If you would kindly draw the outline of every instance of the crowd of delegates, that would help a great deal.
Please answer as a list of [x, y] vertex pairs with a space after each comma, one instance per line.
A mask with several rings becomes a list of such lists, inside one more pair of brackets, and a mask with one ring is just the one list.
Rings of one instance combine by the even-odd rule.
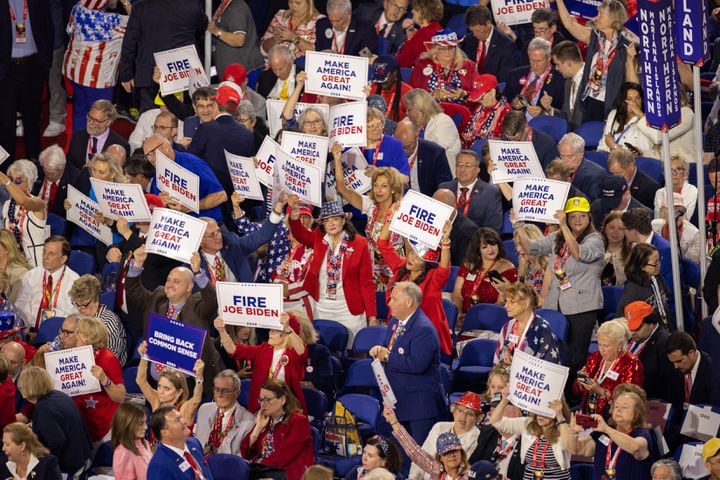
[[[207, 456], [237, 454], [250, 464], [251, 478], [327, 478], [328, 472], [317, 467], [305, 387], [316, 387], [334, 401], [341, 375], [329, 349], [319, 341], [312, 320], [336, 320], [348, 330], [348, 349], [364, 327], [386, 325], [385, 336], [368, 354], [382, 363], [398, 403], [383, 407], [384, 425], [364, 438], [360, 464], [347, 475], [350, 480], [362, 478], [570, 478], [571, 454], [593, 459], [593, 479], [679, 478], [678, 465], [661, 457], [660, 441], [648, 420], [649, 400], [660, 400], [681, 413], [690, 405], [719, 405], [718, 364], [697, 345], [700, 317], [682, 267], [679, 286], [672, 281], [670, 229], [676, 229], [683, 264], [712, 256], [703, 294], [712, 314], [720, 296], [720, 250], [700, 245], [698, 222], [707, 221], [716, 244], [720, 124], [717, 120], [719, 72], [702, 98], [716, 103], [706, 120], [689, 106], [690, 69], [679, 64], [682, 121], [669, 130], [672, 201], [649, 170], [661, 168], [661, 134], [647, 126], [638, 38], [624, 26], [637, 9], [634, 0], [603, 0], [592, 22], [572, 16], [563, 0], [533, 11], [530, 25], [510, 27], [494, 19], [488, 0], [461, 10], [437, 0], [290, 0], [286, 2], [216, 1], [209, 19], [198, 2], [162, 0], [61, 0], [48, 7], [35, 0], [11, 0], [0, 16], [11, 28], [0, 54], [0, 145], [9, 154], [0, 177], [0, 423], [3, 433], [1, 478], [83, 478], [97, 450], [109, 442], [116, 479], [212, 478]], [[327, 152], [321, 207], [314, 208], [293, 195], [274, 195], [263, 187], [264, 201], [247, 201], [234, 191], [224, 152], [253, 158], [267, 135], [280, 141], [285, 131], [326, 137], [331, 129], [320, 105], [337, 105], [345, 99], [308, 94], [304, 57], [310, 50], [369, 57], [366, 142], [361, 149], [372, 188], [361, 195], [343, 182], [343, 147], [336, 143]], [[110, 246], [72, 225], [50, 234], [72, 206], [67, 194], [71, 186], [96, 201], [91, 179], [141, 185], [148, 206], [188, 211], [157, 186], [155, 171], [159, 153], [200, 177], [198, 215], [208, 227], [187, 265], [144, 250], [149, 223], [94, 216], [113, 231]], [[487, 139], [532, 142], [547, 177], [571, 183], [568, 199], [548, 225], [519, 221], [512, 209], [512, 183], [495, 184]], [[485, 304], [504, 309], [509, 319], [499, 330], [490, 373], [451, 403], [442, 377], [459, 350], [456, 341], [466, 318]], [[270, 331], [228, 324], [218, 313], [216, 282], [281, 283], [285, 302], [280, 329]], [[563, 395], [549, 403], [552, 417], [522, 411], [509, 402], [509, 373], [516, 351], [571, 368]], [[156, 314], [208, 331], [191, 377], [146, 359], [149, 315]], [[154, 53], [197, 43], [206, 32], [211, 35], [215, 85], [162, 96]], [[411, 188], [455, 209], [434, 249], [393, 232], [389, 224]], [[99, 392], [71, 397], [56, 389], [45, 367], [45, 353], [85, 346], [92, 348]], [[690, 167], [698, 153], [693, 125], [705, 120], [709, 217], [697, 218], [698, 191]], [[720, 480], [720, 439], [706, 442], [701, 453], [711, 479]], [[677, 414], [664, 431], [671, 450], [686, 444]], [[95, 270], [75, 271], [71, 256], [78, 250], [93, 257]], [[580, 127], [591, 120], [605, 124], [596, 148]], [[534, 121], [547, 116], [566, 120], [568, 131], [550, 131]], [[37, 341], [38, 330], [62, 319], [49, 342]], [[554, 312], [566, 318], [570, 329], [561, 341]], [[128, 380], [133, 380], [141, 398], [128, 401]], [[136, 124], [131, 134], [120, 123], [119, 116]], [[687, 333], [675, 320], [682, 309]], [[675, 305], [674, 290], [681, 290], [682, 305]], [[279, 114], [269, 100], [284, 102]]]

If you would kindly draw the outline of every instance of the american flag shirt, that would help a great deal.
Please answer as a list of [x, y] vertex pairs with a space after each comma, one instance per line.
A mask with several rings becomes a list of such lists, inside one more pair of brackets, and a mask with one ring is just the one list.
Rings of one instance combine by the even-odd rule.
[[73, 7], [68, 26], [68, 33], [70, 37], [70, 42], [64, 58], [63, 72], [66, 77], [77, 84], [93, 88], [110, 88], [116, 84], [121, 47], [129, 16], [106, 12], [101, 10], [92, 10], [84, 7], [79, 3]]

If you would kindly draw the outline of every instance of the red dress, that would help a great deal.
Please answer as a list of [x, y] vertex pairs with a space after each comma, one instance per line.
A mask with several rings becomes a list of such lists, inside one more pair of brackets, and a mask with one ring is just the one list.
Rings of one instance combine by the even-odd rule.
[[[248, 432], [242, 441], [240, 449], [241, 456], [252, 463], [256, 463], [283, 470], [288, 480], [299, 480], [307, 468], [315, 463], [313, 449], [312, 436], [309, 422], [307, 417], [301, 413], [295, 411], [286, 422], [277, 423], [272, 431], [271, 440], [264, 445], [270, 430], [267, 426], [260, 434], [254, 444], [250, 447], [249, 440], [252, 432]], [[263, 456], [263, 446], [266, 446], [265, 452]]]
[[[469, 94], [472, 91], [475, 80], [478, 75], [476, 67], [474, 62], [465, 58], [460, 68], [451, 67], [447, 68], [443, 67], [436, 63], [430, 58], [420, 58], [415, 64], [410, 80], [410, 85], [415, 88], [420, 88], [425, 90], [432, 95], [434, 91], [439, 89], [452, 90], [463, 90]], [[464, 105], [472, 110], [474, 106], [472, 103], [461, 100], [452, 102]]]
[[[493, 304], [497, 303], [499, 292], [492, 284], [488, 275], [482, 270], [470, 272], [464, 264], [460, 266], [457, 277], [465, 280], [462, 286], [461, 291], [463, 302], [462, 313], [466, 313], [474, 304], [481, 303], [486, 303]], [[501, 272], [501, 275], [512, 283], [517, 282], [517, 271], [514, 267]]]
[[[421, 307], [423, 311], [433, 324], [438, 332], [441, 350], [449, 356], [452, 352], [452, 342], [445, 312], [442, 303], [442, 290], [450, 275], [450, 269], [439, 266], [429, 270], [419, 286], [422, 291], [422, 300]], [[406, 259], [399, 256], [388, 240], [379, 239], [378, 246], [386, 264], [392, 269], [393, 275], [389, 287], [386, 291], [386, 302], [389, 303], [392, 286], [395, 282], [410, 280], [406, 277], [398, 280], [399, 270], [405, 265]]]
[[[93, 442], [101, 440], [110, 430], [113, 415], [119, 404], [113, 401], [101, 386], [101, 391], [96, 393], [80, 395], [73, 397], [88, 428], [89, 433]], [[94, 351], [95, 360], [95, 364], [101, 367], [113, 384], [124, 384], [121, 365], [113, 353], [107, 347]]]
[[[261, 387], [269, 378], [273, 357], [274, 348], [267, 343], [255, 346], [241, 345], [236, 344], [236, 348], [233, 358], [240, 361], [245, 360], [251, 360], [253, 367], [249, 394], [248, 411], [255, 413], [259, 407], [258, 399]], [[293, 348], [287, 348], [284, 353], [287, 358], [287, 363], [284, 368], [284, 381], [301, 404], [304, 411], [307, 411], [300, 381], [304, 378], [304, 369], [308, 357], [307, 348], [302, 355], [298, 355]], [[283, 363], [282, 356], [280, 362]]]
[[434, 34], [443, 28], [439, 22], [432, 22], [418, 29], [416, 33], [401, 46], [396, 56], [399, 66], [405, 68], [411, 68], [422, 53], [428, 51], [424, 43], [431, 40]]
[[8, 375], [5, 381], [0, 386], [0, 430], [7, 425], [16, 421], [15, 416], [15, 402], [16, 388], [14, 383], [12, 377]]
[[[630, 352], [625, 352], [618, 357], [612, 364], [606, 375], [602, 379], [600, 373], [604, 363], [605, 363], [599, 351], [589, 354], [584, 367], [589, 377], [595, 379], [603, 389], [607, 389], [611, 394], [607, 397], [598, 396], [597, 403], [594, 412], [603, 415], [605, 414], [605, 410], [610, 403], [614, 389], [619, 385], [625, 383], [632, 383], [642, 387], [644, 382], [644, 368], [642, 362]], [[588, 400], [590, 392], [580, 386], [576, 380], [573, 386], [575, 393], [581, 395], [581, 403], [583, 413], [589, 413]]]

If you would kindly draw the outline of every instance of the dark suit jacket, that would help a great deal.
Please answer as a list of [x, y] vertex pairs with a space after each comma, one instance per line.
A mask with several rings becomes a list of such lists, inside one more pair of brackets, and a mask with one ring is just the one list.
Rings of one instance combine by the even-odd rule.
[[565, 79], [564, 90], [564, 96], [562, 109], [553, 108], [552, 115], [564, 118], [569, 124], [572, 130], [576, 130], [583, 122], [584, 108], [581, 99], [582, 96], [576, 93], [574, 104], [571, 109], [570, 103], [572, 80], [572, 79]]
[[643, 349], [638, 356], [644, 367], [644, 388], [649, 398], [659, 398], [670, 403], [674, 403], [677, 396], [677, 389], [668, 388], [668, 381], [678, 380], [680, 376], [668, 359], [666, 353], [666, 343], [670, 333], [660, 325], [648, 340]]
[[[438, 417], [444, 408], [443, 398], [444, 393], [440, 378], [439, 355], [440, 347], [437, 332], [433, 325], [422, 310], [418, 308], [410, 317], [406, 324], [404, 333], [397, 336], [391, 349], [385, 369], [386, 374], [397, 399], [396, 412], [399, 421], [403, 422]], [[388, 325], [383, 345], [387, 347], [398, 324], [398, 318], [392, 317]]]
[[591, 202], [601, 197], [601, 183], [603, 178], [608, 175], [607, 171], [595, 163], [589, 160], [584, 158], [577, 170], [572, 181], [572, 185], [585, 194]]
[[470, 219], [461, 215], [456, 215], [455, 219], [453, 222], [450, 238], [451, 244], [451, 265], [461, 265], [464, 259], [472, 237], [479, 227]]
[[[155, 64], [154, 53], [195, 44], [200, 37], [204, 34], [208, 24], [208, 20], [199, 2], [191, 0], [146, 0], [133, 6], [122, 45], [119, 80], [125, 82], [134, 79], [136, 87], [151, 87], [153, 70]], [[198, 53], [203, 51], [198, 47]]]
[[[256, 88], [256, 92], [262, 96], [262, 97], [267, 98], [274, 87], [278, 79], [277, 75], [270, 69], [262, 71], [259, 77]], [[295, 71], [296, 74], [304, 70], [296, 64]]]
[[[614, 107], [616, 99], [625, 80], [625, 70], [628, 41], [624, 35], [620, 35], [617, 49], [617, 53], [608, 67], [606, 93], [604, 104], [604, 116], [606, 119], [610, 112]], [[591, 38], [585, 56], [586, 59], [592, 59], [595, 54], [598, 50], [598, 35], [594, 29], [591, 33]], [[592, 67], [592, 61], [586, 61], [582, 78], [578, 92], [582, 93], [588, 82]]]
[[418, 144], [418, 155], [417, 160], [419, 187], [422, 194], [432, 196], [437, 189], [440, 183], [453, 180], [445, 150], [437, 144], [431, 141], [423, 139], [419, 139]]
[[188, 152], [204, 160], [212, 169], [228, 195], [232, 194], [233, 188], [224, 153], [225, 150], [234, 154], [248, 157], [253, 154], [253, 133], [229, 115], [222, 115], [212, 121], [200, 124], [197, 129], [188, 148]]
[[690, 397], [690, 403], [695, 405], [700, 404], [712, 404], [714, 396], [714, 378], [712, 361], [710, 356], [706, 352], [701, 352], [700, 362], [696, 376], [692, 386]]
[[[58, 464], [58, 460], [53, 454], [48, 454], [38, 459], [39, 462], [32, 471], [28, 472], [27, 478], [30, 478], [34, 480], [61, 480], [62, 476]], [[0, 453], [0, 477], [5, 478], [14, 478], [6, 466], [7, 458], [4, 453]]]
[[[185, 458], [179, 456], [169, 448], [160, 442], [148, 466], [148, 470], [147, 474], [149, 479], [178, 480], [194, 480], [195, 476], [192, 468], [188, 468], [183, 472], [180, 467], [187, 464]], [[207, 479], [213, 478], [209, 467], [205, 461], [202, 447], [199, 441], [193, 437], [189, 437], [186, 442], [188, 449], [197, 463], [202, 468], [203, 476]]]
[[536, 129], [532, 129], [532, 143], [538, 158], [544, 169], [553, 160], [559, 157], [559, 153], [557, 149], [556, 142], [547, 134]]
[[632, 197], [645, 206], [652, 210], [654, 207], [654, 199], [656, 191], [661, 187], [656, 181], [637, 168], [636, 174], [630, 187]]
[[[547, 78], [543, 82], [538, 99], [537, 105], [539, 105], [539, 99], [543, 96], [543, 92], [547, 92], [552, 98], [552, 106], [559, 109], [562, 108], [564, 99], [564, 78], [553, 66]], [[505, 97], [510, 101], [520, 94], [524, 85], [521, 84], [521, 80], [525, 80], [530, 70], [530, 66], [521, 66], [509, 71], [507, 78], [507, 84], [504, 91]]]
[[[474, 222], [479, 227], [486, 227], [493, 228], [499, 231], [502, 226], [503, 214], [500, 191], [494, 186], [488, 184], [480, 179], [478, 179], [471, 192], [470, 203], [466, 216]], [[438, 187], [450, 190], [457, 195], [458, 187], [458, 180], [451, 180], [453, 181], [441, 183]]]
[[[591, 211], [592, 215], [593, 223], [596, 229], [600, 230], [605, 218], [609, 212], [604, 210], [602, 204], [602, 198], [598, 198], [600, 199], [593, 200], [591, 204]], [[653, 214], [652, 210], [646, 207], [635, 199], [631, 197], [630, 202], [627, 209], [638, 208], [646, 210], [650, 214], [651, 218]]]
[[[30, 26], [38, 51], [39, 58], [46, 73], [50, 70], [52, 60], [54, 33], [51, 15], [51, 9], [46, 1], [42, 0], [28, 0], [27, 3]], [[4, 7], [0, 9], [0, 25], [5, 25], [0, 36], [0, 78], [4, 78], [10, 65], [12, 52], [13, 38], [14, 33], [11, 28], [11, 20], [8, 8]], [[16, 12], [16, 16], [20, 19], [23, 12]]]
[[[63, 173], [58, 182], [58, 186], [55, 199], [55, 203], [52, 205], [48, 205], [48, 212], [55, 214], [65, 219], [66, 212], [64, 206], [64, 202], [67, 197], [67, 189], [68, 185], [75, 184], [80, 172], [75, 166], [70, 163], [67, 163]], [[33, 189], [33, 195], [40, 196], [42, 187], [44, 181], [44, 177], [42, 168], [39, 168], [39, 177]]]
[[[668, 302], [671, 316], [674, 317], [675, 308], [674, 297], [674, 285], [672, 273], [672, 258], [671, 249], [669, 241], [657, 233], [653, 233], [652, 238], [650, 243], [658, 250], [661, 260], [660, 273], [668, 288]], [[682, 264], [680, 264], [680, 276], [682, 279]]]
[[[518, 61], [519, 57], [515, 43], [506, 35], [494, 27], [490, 40], [490, 44], [487, 50], [483, 73], [493, 74], [500, 82], [507, 78], [511, 70], [519, 65]], [[468, 33], [463, 40], [461, 47], [471, 61], [476, 61], [479, 41], [472, 33]]]
[[[79, 130], [73, 133], [67, 153], [67, 161], [79, 170], [85, 166], [88, 160], [88, 143], [91, 137], [86, 130]], [[119, 134], [111, 129], [101, 152], [105, 152], [110, 145], [121, 145], [126, 151], [126, 156], [128, 159], [131, 153], [129, 143]]]
[[[234, 233], [230, 232], [223, 233], [223, 247], [220, 252], [223, 259], [235, 277], [237, 282], [252, 282], [254, 277], [248, 259], [249, 255], [262, 245], [270, 241], [275, 233], [279, 224], [273, 224], [267, 219], [260, 229], [248, 235], [241, 237]], [[201, 263], [201, 268], [210, 279], [209, 267], [205, 255], [200, 255]]]
[[[378, 47], [378, 40], [374, 27], [357, 18], [352, 15], [345, 38], [345, 43], [344, 54], [357, 56], [361, 50], [367, 47], [372, 53], [377, 53]], [[332, 25], [326, 16], [317, 20], [316, 25], [316, 32], [315, 51], [322, 51], [332, 49], [332, 35], [329, 39], [326, 34], [328, 30], [332, 31]]]
[[[406, 33], [402, 26], [402, 18], [393, 24], [388, 35], [382, 39], [378, 35], [378, 48], [382, 50], [382, 43], [387, 43], [388, 51], [379, 53], [394, 55], [406, 39]], [[374, 27], [379, 19], [384, 10], [383, 2], [377, 2], [373, 3], [364, 3], [358, 6], [352, 15], [367, 24]]]
[[[126, 295], [129, 308], [133, 308], [137, 312], [142, 312], [143, 324], [143, 332], [147, 332], [148, 315], [153, 312], [162, 315], [166, 315], [169, 304], [163, 285], [152, 291], [145, 289], [141, 282], [141, 276], [133, 277], [127, 276], [125, 284]], [[179, 322], [185, 323], [209, 330], [212, 326], [212, 322], [216, 315], [218, 306], [216, 292], [209, 280], [207, 285], [197, 293], [192, 294], [186, 301], [177, 318]], [[202, 359], [205, 363], [203, 378], [212, 379], [222, 368], [222, 363], [219, 355], [212, 343], [211, 335], [206, 335], [202, 351]], [[213, 383], [209, 381], [203, 384], [205, 395], [213, 395]]]

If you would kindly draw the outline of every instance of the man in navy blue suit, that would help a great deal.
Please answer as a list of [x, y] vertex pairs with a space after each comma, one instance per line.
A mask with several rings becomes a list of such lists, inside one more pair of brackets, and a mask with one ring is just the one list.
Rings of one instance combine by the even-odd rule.
[[558, 157], [558, 152], [554, 140], [548, 135], [529, 126], [526, 116], [522, 112], [513, 110], [507, 113], [503, 120], [502, 124], [503, 134], [506, 140], [515, 141], [530, 141], [543, 168], [546, 168], [552, 160]]
[[504, 33], [494, 27], [492, 23], [492, 14], [489, 8], [483, 5], [471, 5], [465, 13], [465, 22], [471, 34], [464, 37], [461, 47], [470, 60], [475, 61], [479, 73], [491, 74], [500, 79], [506, 79], [510, 71], [518, 65], [518, 54], [515, 42]]
[[557, 146], [560, 158], [563, 162], [571, 171], [572, 186], [573, 186], [585, 194], [591, 202], [601, 197], [601, 185], [602, 181], [609, 173], [600, 166], [584, 157], [585, 145], [584, 139], [575, 133], [571, 132], [562, 137]]
[[440, 419], [440, 414], [444, 406], [439, 363], [439, 339], [434, 326], [420, 308], [422, 293], [419, 287], [413, 282], [397, 282], [392, 291], [389, 306], [392, 317], [388, 325], [386, 336], [382, 346], [375, 346], [369, 352], [371, 356], [385, 363], [385, 372], [397, 400], [395, 407], [397, 418], [413, 437], [418, 444], [422, 444], [433, 425]]
[[316, 20], [316, 30], [315, 51], [322, 51], [331, 50], [336, 53], [357, 56], [361, 54], [367, 56], [371, 53], [378, 54], [378, 38], [374, 28], [352, 14], [352, 5], [350, 0], [329, 0], [327, 4], [327, 16]]
[[155, 436], [159, 441], [157, 449], [149, 463], [147, 475], [148, 479], [179, 480], [213, 480], [212, 474], [204, 459], [202, 446], [196, 438], [190, 436], [190, 431], [178, 410], [171, 406], [164, 406], [157, 409], [152, 415], [150, 421], [150, 426]]
[[439, 144], [420, 138], [418, 128], [407, 118], [397, 123], [394, 136], [402, 143], [410, 165], [410, 188], [429, 196], [433, 195], [440, 183], [452, 180], [452, 175], [445, 150]]

